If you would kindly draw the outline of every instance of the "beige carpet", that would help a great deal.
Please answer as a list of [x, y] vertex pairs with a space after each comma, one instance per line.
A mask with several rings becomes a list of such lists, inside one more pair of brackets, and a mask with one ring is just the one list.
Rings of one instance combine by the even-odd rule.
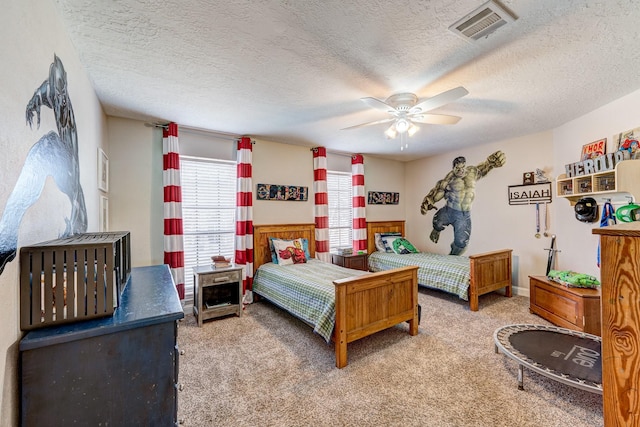
[[205, 322], [202, 328], [198, 328], [191, 314], [180, 322], [178, 340], [181, 351], [179, 380], [185, 389], [179, 393], [179, 418], [188, 426], [490, 426], [599, 426], [603, 425], [601, 396], [558, 383], [525, 369], [524, 392], [517, 389], [517, 363], [494, 350], [493, 333], [500, 326], [517, 323], [549, 324], [541, 318], [528, 312], [528, 298], [520, 297], [507, 298], [494, 293], [480, 298], [480, 312], [470, 312], [467, 304], [453, 296], [421, 288], [419, 298], [422, 309], [422, 319], [418, 336], [410, 337], [406, 323], [349, 344], [349, 366], [340, 370], [335, 368], [333, 346], [327, 344], [306, 325], [267, 302], [260, 302], [246, 307], [242, 318], [230, 317]]

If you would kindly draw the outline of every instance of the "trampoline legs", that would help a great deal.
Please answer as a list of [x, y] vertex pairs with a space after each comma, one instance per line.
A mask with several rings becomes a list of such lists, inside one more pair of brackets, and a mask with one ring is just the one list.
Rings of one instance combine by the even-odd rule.
[[523, 383], [523, 366], [524, 365], [520, 364], [518, 366], [518, 389], [520, 390], [524, 390]]
[[[518, 374], [517, 378], [518, 384], [518, 389], [520, 390], [524, 390], [523, 381], [523, 371], [524, 367], [521, 363], [518, 366]], [[499, 354], [499, 347], [495, 344], [494, 349], [496, 354]]]

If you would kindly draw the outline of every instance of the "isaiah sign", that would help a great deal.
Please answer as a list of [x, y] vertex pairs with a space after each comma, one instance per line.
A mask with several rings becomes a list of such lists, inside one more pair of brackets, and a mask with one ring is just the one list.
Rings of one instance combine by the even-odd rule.
[[551, 183], [539, 183], [541, 184], [525, 185], [514, 185], [508, 187], [509, 195], [509, 205], [522, 205], [540, 203], [549, 203], [552, 201], [551, 188]]
[[620, 152], [620, 150], [613, 153], [609, 153], [592, 159], [588, 159], [583, 161], [565, 165], [566, 173], [566, 177], [573, 177], [607, 171], [614, 169], [615, 165], [621, 161], [626, 160], [630, 158], [629, 152], [625, 150]]

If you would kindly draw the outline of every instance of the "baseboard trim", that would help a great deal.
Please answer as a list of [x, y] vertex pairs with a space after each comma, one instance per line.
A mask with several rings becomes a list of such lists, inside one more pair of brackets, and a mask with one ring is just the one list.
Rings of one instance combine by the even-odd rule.
[[512, 288], [512, 292], [514, 295], [523, 296], [529, 298], [530, 298], [530, 290], [527, 286], [527, 288], [515, 286], [513, 287]]

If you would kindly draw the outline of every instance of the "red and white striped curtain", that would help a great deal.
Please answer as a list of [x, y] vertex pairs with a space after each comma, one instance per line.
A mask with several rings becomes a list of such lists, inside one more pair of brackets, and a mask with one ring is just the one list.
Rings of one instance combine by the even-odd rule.
[[328, 204], [327, 181], [327, 166], [326, 149], [323, 147], [315, 147], [313, 150], [314, 186], [315, 203], [314, 205], [315, 227], [316, 253], [316, 258], [325, 262], [331, 262], [331, 257], [329, 251], [330, 247], [329, 234], [329, 220], [328, 215], [329, 211]]
[[238, 140], [237, 149], [237, 190], [236, 213], [235, 254], [235, 264], [244, 266], [243, 273], [243, 302], [247, 304], [252, 302], [253, 264], [254, 257], [253, 240], [252, 199], [252, 144], [249, 137], [243, 137]]
[[353, 247], [354, 253], [367, 250], [367, 233], [366, 224], [365, 201], [364, 172], [364, 163], [362, 154], [357, 154], [352, 156], [352, 197], [353, 219]]
[[167, 128], [163, 128], [163, 175], [164, 197], [164, 263], [169, 265], [180, 299], [183, 300], [185, 295], [184, 274], [184, 258], [182, 208], [181, 204], [182, 200], [180, 170], [178, 127], [177, 123], [170, 123]]

